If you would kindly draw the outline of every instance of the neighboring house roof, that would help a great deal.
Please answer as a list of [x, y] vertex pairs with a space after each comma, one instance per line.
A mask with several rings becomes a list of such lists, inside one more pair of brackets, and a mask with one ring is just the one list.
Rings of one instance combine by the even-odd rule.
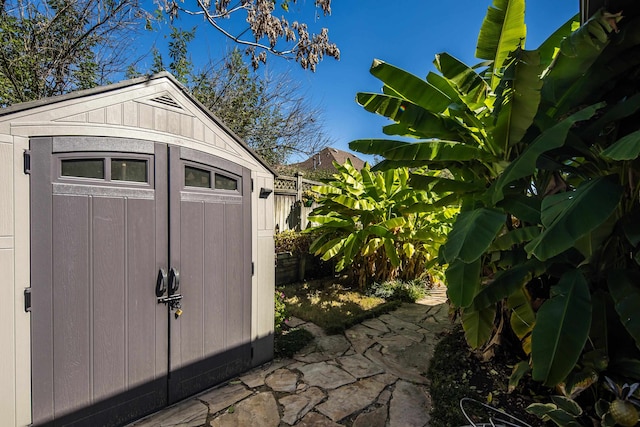
[[323, 171], [335, 171], [333, 164], [334, 161], [341, 165], [345, 163], [348, 158], [350, 160], [355, 169], [360, 170], [364, 167], [365, 162], [353, 154], [348, 152], [329, 147], [324, 149], [302, 162], [291, 165], [301, 170], [310, 171], [322, 170]]

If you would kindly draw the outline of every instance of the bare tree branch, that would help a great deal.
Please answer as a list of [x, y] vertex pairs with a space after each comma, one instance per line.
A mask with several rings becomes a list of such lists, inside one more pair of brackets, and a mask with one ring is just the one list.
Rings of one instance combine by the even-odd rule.
[[73, 90], [91, 87], [104, 82], [116, 73], [121, 73], [131, 61], [132, 44], [122, 40], [132, 37], [150, 16], [136, 0], [5, 0], [3, 12], [0, 16], [0, 105], [4, 105], [61, 94]]
[[[256, 70], [260, 63], [266, 63], [267, 53], [280, 57], [295, 60], [305, 69], [315, 70], [318, 63], [326, 56], [339, 59], [340, 52], [337, 46], [329, 40], [327, 28], [322, 28], [319, 34], [309, 34], [308, 24], [296, 22], [290, 23], [283, 17], [274, 16], [276, 2], [272, 0], [241, 0], [239, 4], [230, 8], [230, 0], [218, 0], [212, 5], [210, 0], [196, 0], [197, 10], [192, 10], [176, 0], [158, 0], [162, 3], [160, 7], [172, 20], [178, 17], [180, 13], [196, 16], [203, 16], [207, 23], [220, 33], [237, 44], [247, 47], [246, 52], [251, 58], [252, 65]], [[223, 22], [242, 12], [246, 13], [245, 20], [254, 39], [242, 37], [248, 31], [244, 31], [239, 35], [234, 35], [225, 26]], [[330, 0], [315, 0], [315, 7], [321, 9], [324, 15], [331, 14]], [[287, 12], [290, 1], [296, 4], [296, 0], [282, 0], [281, 5]]]

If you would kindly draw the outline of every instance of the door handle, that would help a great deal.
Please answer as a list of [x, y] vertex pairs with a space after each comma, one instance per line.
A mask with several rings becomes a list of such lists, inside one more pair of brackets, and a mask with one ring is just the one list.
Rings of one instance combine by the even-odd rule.
[[161, 297], [163, 296], [167, 289], [167, 274], [165, 270], [161, 268], [158, 272], [158, 273], [155, 290], [156, 297], [160, 298]]
[[179, 271], [175, 268], [171, 267], [173, 268], [170, 269], [168, 281], [169, 279], [169, 293], [168, 291], [169, 296], [175, 294], [178, 290], [180, 286], [180, 275]]

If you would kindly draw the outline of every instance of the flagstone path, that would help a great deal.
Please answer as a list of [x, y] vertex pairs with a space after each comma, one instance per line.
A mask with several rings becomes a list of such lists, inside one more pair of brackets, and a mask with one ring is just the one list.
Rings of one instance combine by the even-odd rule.
[[356, 427], [397, 427], [428, 426], [431, 404], [426, 373], [435, 347], [443, 332], [451, 328], [443, 287], [431, 292], [430, 296], [414, 304], [404, 304], [396, 310], [348, 329], [344, 334], [327, 336], [315, 325], [293, 318], [289, 323], [309, 329], [316, 337], [315, 341], [290, 359], [275, 360], [223, 385], [207, 391], [134, 423], [130, 427], [220, 427], [225, 426], [278, 427], [282, 426], [317, 427], [349, 426]]

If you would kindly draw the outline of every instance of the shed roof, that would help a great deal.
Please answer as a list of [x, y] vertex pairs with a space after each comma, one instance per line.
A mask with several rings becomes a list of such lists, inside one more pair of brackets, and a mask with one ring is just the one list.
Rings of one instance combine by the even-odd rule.
[[[13, 105], [12, 106], [0, 109], [0, 120], [14, 114], [23, 113], [27, 111], [75, 100], [86, 98], [90, 98], [102, 95], [136, 86], [145, 86], [145, 84], [162, 80], [168, 82], [181, 93], [209, 119], [218, 126], [272, 174], [277, 176], [277, 172], [240, 137], [236, 134], [192, 95], [188, 89], [183, 85], [169, 72], [164, 71], [159, 73], [127, 80], [112, 84], [89, 89], [76, 91], [66, 94]], [[171, 98], [165, 98], [166, 106], [173, 107]], [[164, 101], [160, 98], [154, 99], [158, 102]]]

